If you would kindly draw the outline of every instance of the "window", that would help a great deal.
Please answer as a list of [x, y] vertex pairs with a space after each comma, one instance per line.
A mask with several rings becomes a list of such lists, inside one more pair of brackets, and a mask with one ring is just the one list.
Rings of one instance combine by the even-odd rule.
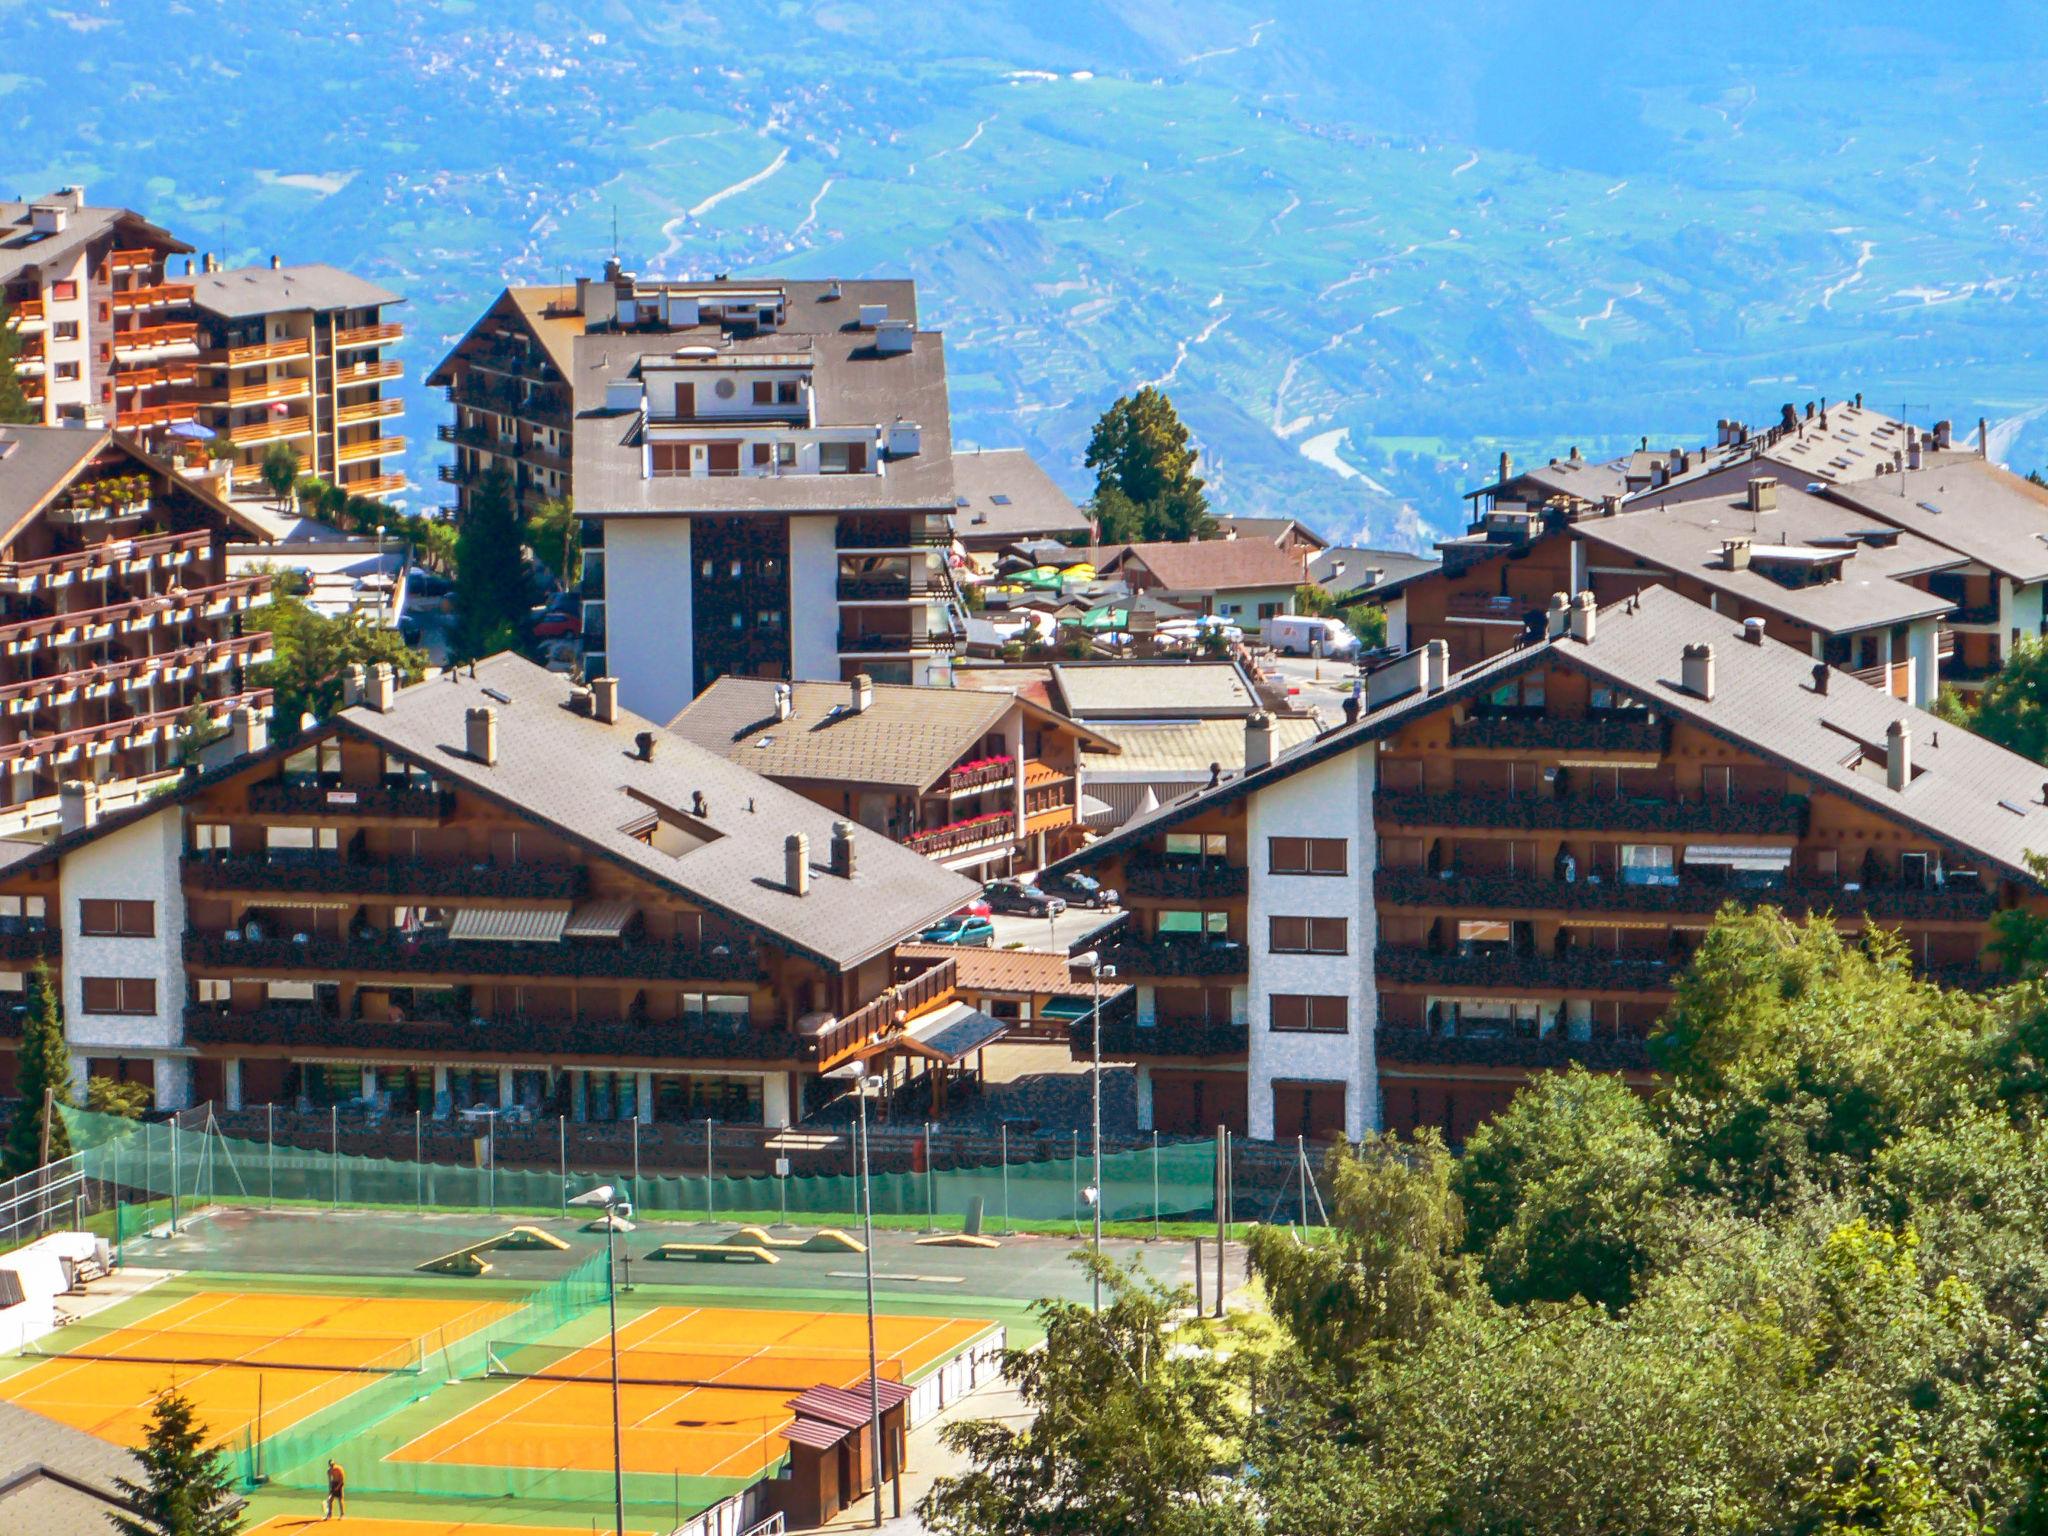
[[1342, 1034], [1348, 1032], [1348, 999], [1340, 995], [1305, 994], [1274, 994], [1270, 999], [1270, 1027], [1272, 1031]]
[[1206, 936], [1212, 940], [1226, 937], [1228, 928], [1228, 912], [1211, 912], [1168, 910], [1159, 913], [1155, 933], [1164, 938]]
[[823, 474], [851, 473], [851, 444], [826, 442], [819, 445], [819, 471]]
[[799, 387], [796, 381], [781, 381], [776, 384], [776, 403], [783, 405], [796, 405], [799, 400]]
[[1269, 839], [1269, 872], [1274, 874], [1344, 876], [1348, 868], [1346, 839], [1274, 837]]
[[80, 365], [76, 361], [56, 362], [55, 369], [55, 375], [58, 379], [67, 381], [76, 380], [80, 377]]
[[55, 322], [53, 329], [54, 339], [65, 341], [73, 341], [79, 338], [79, 323], [74, 320], [63, 320]]
[[775, 461], [778, 466], [785, 467], [792, 467], [796, 462], [796, 445], [792, 442], [778, 442], [775, 446]]
[[52, 283], [50, 296], [53, 301], [60, 302], [74, 301], [77, 297], [77, 283], [73, 280], [63, 280]]
[[1258, 620], [1262, 623], [1281, 614], [1284, 607], [1282, 603], [1275, 601], [1261, 601], [1257, 605], [1256, 611]]
[[231, 829], [229, 825], [200, 823], [193, 828], [195, 851], [226, 853], [231, 850]]
[[734, 1030], [746, 1028], [751, 1013], [747, 994], [707, 994], [687, 993], [682, 998], [683, 1021], [692, 1026], [707, 1026], [715, 1029]]
[[772, 381], [764, 380], [757, 380], [752, 383], [752, 400], [755, 405], [768, 405], [773, 403], [775, 387]]
[[80, 982], [83, 1007], [87, 1013], [106, 1014], [150, 1015], [156, 1013], [156, 984], [153, 978], [121, 978], [83, 977]]
[[231, 999], [231, 984], [227, 979], [211, 978], [200, 978], [195, 981], [196, 999], [200, 1004], [214, 1004], [225, 1005]]
[[1347, 953], [1347, 920], [1343, 918], [1274, 916], [1270, 919], [1269, 949], [1272, 953], [1329, 954], [1341, 955]]
[[87, 936], [151, 938], [155, 936], [154, 902], [104, 899], [80, 899], [80, 932]]
[[1621, 881], [1625, 885], [1675, 886], [1678, 882], [1672, 848], [1666, 845], [1623, 844], [1621, 848]]
[[1164, 851], [1168, 861], [1181, 864], [1198, 864], [1206, 862], [1221, 862], [1226, 858], [1227, 836], [1221, 833], [1168, 833], [1165, 837]]

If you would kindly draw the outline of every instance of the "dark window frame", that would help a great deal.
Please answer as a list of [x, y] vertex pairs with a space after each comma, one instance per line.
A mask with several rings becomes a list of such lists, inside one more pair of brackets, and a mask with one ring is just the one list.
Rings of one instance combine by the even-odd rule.
[[[1272, 836], [1268, 838], [1268, 873], [1276, 875], [1329, 877], [1340, 878], [1348, 876], [1348, 839], [1336, 838]], [[1283, 846], [1289, 855], [1298, 857], [1297, 863], [1283, 863]]]
[[152, 938], [156, 936], [155, 905], [153, 901], [107, 898], [80, 898], [79, 903], [79, 923], [81, 936], [113, 938]]
[[[1268, 951], [1274, 954], [1348, 955], [1348, 919], [1342, 917], [1274, 915], [1269, 920]], [[1281, 924], [1302, 924], [1299, 945], [1283, 941]], [[1338, 937], [1333, 948], [1328, 938], [1328, 931], [1333, 925]]]
[[[1269, 996], [1269, 1028], [1271, 1032], [1340, 1035], [1349, 1034], [1349, 998], [1338, 994], [1310, 994], [1276, 993]], [[1334, 1013], [1336, 1023], [1329, 1022], [1329, 1016]]]
[[81, 1009], [86, 1013], [106, 1015], [147, 1016], [157, 1013], [157, 989], [155, 977], [105, 977], [83, 976], [80, 982]]

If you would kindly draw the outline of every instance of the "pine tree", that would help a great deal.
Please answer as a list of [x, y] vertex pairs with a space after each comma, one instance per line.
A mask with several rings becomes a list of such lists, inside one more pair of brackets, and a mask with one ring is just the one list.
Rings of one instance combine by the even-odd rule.
[[[11, 1178], [39, 1167], [42, 1149], [44, 1097], [52, 1089], [58, 1106], [69, 1103], [70, 1058], [65, 1039], [61, 1009], [47, 964], [39, 964], [30, 979], [27, 1014], [17, 1055], [17, 1088], [20, 1098], [0, 1156], [0, 1172]], [[49, 1132], [49, 1153], [52, 1160], [68, 1155], [70, 1147], [63, 1119], [55, 1116]]]
[[529, 609], [522, 551], [521, 530], [510, 473], [496, 462], [475, 484], [465, 508], [455, 550], [455, 583], [460, 622], [457, 650], [464, 658], [477, 659], [516, 645]]
[[221, 1461], [205, 1444], [203, 1427], [197, 1423], [192, 1403], [174, 1388], [157, 1398], [143, 1448], [132, 1453], [143, 1468], [143, 1480], [116, 1479], [116, 1485], [133, 1507], [133, 1515], [108, 1517], [122, 1536], [233, 1536], [243, 1528], [243, 1521]]
[[0, 423], [17, 424], [34, 424], [42, 421], [41, 412], [27, 399], [14, 364], [21, 348], [20, 332], [11, 324], [11, 313], [7, 306], [0, 305]]
[[1096, 423], [1083, 463], [1098, 474], [1094, 504], [1103, 542], [1122, 542], [1134, 536], [1123, 530], [1136, 521], [1136, 535], [1147, 541], [1186, 541], [1211, 536], [1216, 528], [1207, 506], [1203, 479], [1194, 473], [1198, 453], [1167, 395], [1149, 384], [1132, 396], [1119, 397]]

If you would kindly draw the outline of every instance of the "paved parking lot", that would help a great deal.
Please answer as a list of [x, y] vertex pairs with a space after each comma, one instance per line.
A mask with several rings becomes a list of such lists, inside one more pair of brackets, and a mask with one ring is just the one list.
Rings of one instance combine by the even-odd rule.
[[1042, 918], [996, 914], [992, 919], [996, 932], [996, 948], [1019, 946], [1034, 949], [1069, 950], [1095, 931], [1120, 915], [1116, 910], [1098, 911], [1070, 908], [1051, 923]]

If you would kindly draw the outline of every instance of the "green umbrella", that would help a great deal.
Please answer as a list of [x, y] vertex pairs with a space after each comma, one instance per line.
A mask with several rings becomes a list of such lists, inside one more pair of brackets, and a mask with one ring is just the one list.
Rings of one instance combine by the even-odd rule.
[[1079, 622], [1082, 628], [1092, 631], [1120, 630], [1128, 628], [1128, 610], [1120, 607], [1106, 606], [1089, 611]]

